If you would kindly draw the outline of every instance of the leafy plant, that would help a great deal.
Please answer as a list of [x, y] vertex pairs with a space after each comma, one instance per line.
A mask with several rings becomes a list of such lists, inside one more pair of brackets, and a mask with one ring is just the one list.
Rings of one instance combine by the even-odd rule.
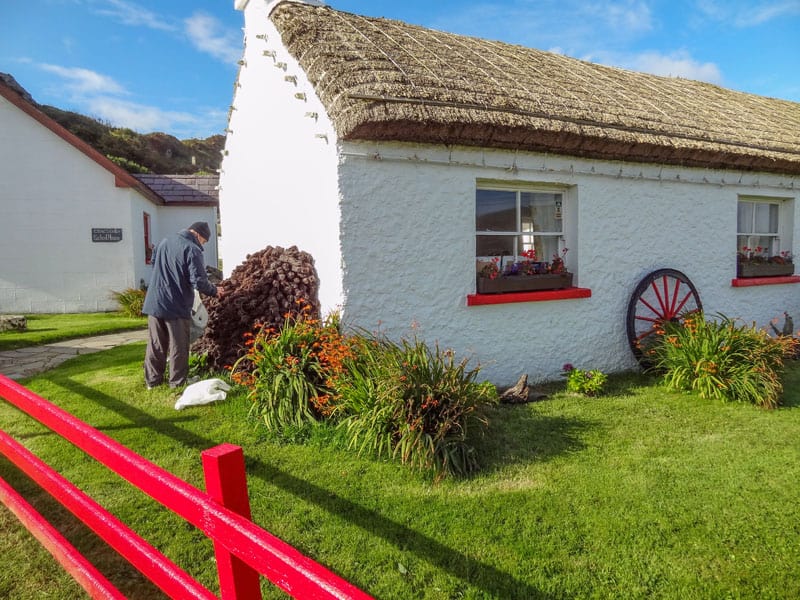
[[771, 338], [765, 331], [752, 326], [740, 325], [735, 320], [720, 314], [716, 320], [706, 320], [702, 313], [693, 313], [680, 322], [664, 324], [664, 334], [654, 347], [655, 369], [663, 373], [664, 382], [668, 388], [696, 391], [702, 398], [747, 402], [766, 408], [775, 408], [779, 403], [783, 389], [780, 376], [785, 356], [790, 356], [795, 350], [797, 341], [790, 337]]
[[233, 366], [231, 379], [236, 383], [245, 386], [252, 405], [251, 414], [258, 414], [270, 431], [297, 434], [298, 429], [322, 420], [341, 423], [339, 429], [351, 449], [381, 457], [394, 457], [406, 464], [435, 471], [438, 476], [473, 473], [479, 467], [475, 452], [468, 439], [487, 424], [481, 407], [497, 400], [496, 387], [475, 382], [479, 369], [467, 369], [467, 360], [456, 362], [451, 350], [430, 349], [421, 341], [395, 343], [367, 335], [344, 336], [340, 331], [338, 314], [323, 322], [308, 316], [305, 307], [297, 319], [288, 317], [280, 331], [262, 328], [246, 337], [247, 353]]
[[491, 279], [496, 279], [500, 274], [500, 269], [499, 267], [500, 257], [493, 257], [489, 262], [480, 262], [479, 265], [478, 276]]
[[205, 379], [209, 377], [211, 373], [207, 360], [207, 354], [198, 354], [194, 352], [190, 352], [188, 362], [188, 378], [190, 379], [196, 377], [200, 379]]
[[142, 310], [146, 293], [145, 289], [128, 288], [122, 291], [112, 291], [112, 296], [117, 302], [122, 313], [128, 317], [142, 317]]
[[589, 396], [595, 396], [601, 394], [608, 376], [599, 370], [583, 370], [575, 368], [572, 364], [568, 363], [561, 368], [566, 379], [566, 389], [570, 392], [582, 394]]
[[333, 411], [336, 381], [343, 368], [342, 362], [351, 352], [346, 339], [340, 332], [335, 322], [324, 323], [309, 316], [312, 307], [305, 305], [296, 318], [287, 315], [285, 322], [279, 331], [261, 326], [255, 333], [245, 333], [248, 352], [232, 367], [232, 380], [248, 388], [248, 396], [253, 402], [251, 413], [259, 415], [269, 430], [279, 430], [286, 426], [301, 426], [328, 415]]
[[339, 388], [343, 409], [348, 415], [343, 422], [351, 444], [361, 453], [370, 452], [378, 456], [393, 456], [405, 464], [434, 471], [438, 476], [471, 474], [478, 469], [477, 455], [469, 440], [489, 424], [482, 409], [497, 401], [496, 387], [475, 382], [480, 368], [467, 369], [467, 360], [456, 362], [453, 352], [435, 347], [431, 349], [419, 340], [404, 340], [397, 344], [385, 339], [362, 340], [357, 359], [349, 363], [348, 376]]

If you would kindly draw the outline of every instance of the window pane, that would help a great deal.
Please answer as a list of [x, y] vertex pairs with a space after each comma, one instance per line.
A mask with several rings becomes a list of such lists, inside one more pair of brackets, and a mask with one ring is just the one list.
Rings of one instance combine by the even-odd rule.
[[560, 218], [560, 212], [562, 201], [562, 193], [541, 193], [521, 192], [521, 222], [523, 232], [535, 231], [550, 232], [562, 232], [562, 222]]
[[737, 252], [745, 253], [744, 248], [750, 248], [749, 241], [749, 237], [746, 235], [738, 235], [737, 238]]
[[753, 229], [753, 219], [754, 203], [750, 202], [740, 202], [738, 203], [737, 220], [737, 231], [743, 234], [752, 233]]
[[526, 251], [532, 248], [535, 249], [537, 262], [551, 262], [555, 256], [559, 255], [559, 236], [553, 235], [554, 236], [535, 235], [537, 236], [522, 235], [521, 240], [522, 251]]
[[778, 229], [778, 206], [774, 204], [760, 203], [755, 203], [755, 233], [777, 233]]
[[476, 194], [476, 231], [503, 231], [514, 232], [518, 231], [517, 224], [516, 199], [516, 192], [511, 191], [485, 190], [477, 189]]
[[516, 252], [515, 244], [516, 236], [498, 236], [476, 235], [476, 257], [484, 258], [509, 256], [514, 257]]
[[737, 250], [742, 252], [744, 247], [750, 248], [748, 254], [756, 255], [771, 256], [776, 254], [779, 250], [777, 246], [777, 239], [772, 236], [765, 236], [751, 235], [749, 236], [738, 236], [737, 240], [739, 244]]

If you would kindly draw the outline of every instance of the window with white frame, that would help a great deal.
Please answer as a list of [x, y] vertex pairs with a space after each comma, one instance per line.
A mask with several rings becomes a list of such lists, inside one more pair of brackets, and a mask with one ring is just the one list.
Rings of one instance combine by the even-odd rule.
[[513, 263], [534, 249], [536, 261], [549, 262], [556, 256], [561, 256], [564, 248], [563, 211], [566, 190], [541, 188], [484, 184], [479, 184], [476, 190], [476, 258], [479, 262], [499, 259], [501, 270], [506, 264]]
[[737, 253], [749, 257], [758, 255], [767, 258], [789, 253], [791, 249], [792, 202], [783, 199], [741, 196], [738, 201], [737, 216]]

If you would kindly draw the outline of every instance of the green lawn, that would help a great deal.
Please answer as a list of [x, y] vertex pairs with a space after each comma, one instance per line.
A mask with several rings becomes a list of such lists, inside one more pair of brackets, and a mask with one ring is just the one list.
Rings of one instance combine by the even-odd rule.
[[0, 332], [0, 351], [17, 349], [23, 347], [52, 343], [69, 339], [146, 328], [147, 324], [146, 318], [130, 318], [116, 312], [101, 313], [43, 314], [27, 315], [27, 331], [22, 332], [10, 331]]
[[[610, 378], [610, 394], [594, 400], [558, 392], [543, 402], [493, 409], [490, 433], [479, 445], [485, 469], [476, 478], [436, 483], [397, 464], [361, 459], [331, 445], [331, 433], [320, 428], [304, 444], [278, 443], [247, 418], [248, 402], [235, 395], [218, 404], [175, 411], [169, 388], [145, 392], [140, 381], [144, 344], [132, 345], [76, 358], [48, 373], [25, 382], [29, 387], [159, 465], [203, 489], [200, 451], [225, 441], [244, 447], [254, 521], [375, 597], [387, 599], [685, 598], [797, 598], [800, 590], [800, 366], [791, 363], [786, 376], [785, 407], [769, 412], [746, 405], [725, 405], [663, 390], [647, 378], [635, 374]], [[86, 490], [210, 588], [215, 589], [212, 548], [199, 533], [11, 407], [0, 402], [1, 427]], [[5, 509], [0, 509], [0, 597], [70, 599], [86, 596]], [[63, 513], [57, 517], [65, 530], [133, 598], [159, 597]], [[2, 459], [0, 474], [47, 510], [60, 514]], [[265, 598], [285, 597], [265, 584]]]

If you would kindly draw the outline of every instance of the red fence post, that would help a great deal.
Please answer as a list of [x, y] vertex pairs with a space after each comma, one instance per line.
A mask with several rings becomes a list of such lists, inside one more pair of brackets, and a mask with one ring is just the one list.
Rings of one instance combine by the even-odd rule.
[[[250, 520], [252, 520], [247, 487], [244, 457], [241, 447], [230, 444], [222, 444], [201, 453], [207, 492], [210, 496], [225, 507]], [[222, 545], [215, 541], [214, 545], [222, 600], [262, 600], [259, 573], [225, 549]]]

